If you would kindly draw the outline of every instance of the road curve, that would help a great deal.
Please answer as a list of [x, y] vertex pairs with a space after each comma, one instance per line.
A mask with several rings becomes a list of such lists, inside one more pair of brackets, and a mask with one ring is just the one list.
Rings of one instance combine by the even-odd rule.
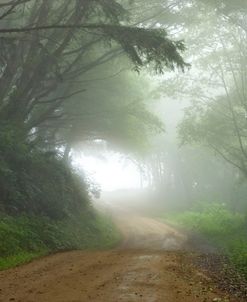
[[0, 272], [0, 302], [10, 301], [27, 302], [85, 302], [89, 301], [98, 302], [182, 302], [243, 301], [228, 296], [222, 292], [218, 291], [210, 279], [193, 266], [190, 253], [182, 251], [184, 245], [186, 241], [186, 236], [167, 225], [153, 219], [128, 214], [116, 216], [116, 222], [125, 237], [121, 247], [112, 251], [78, 251], [62, 253], [42, 258], [20, 267]]

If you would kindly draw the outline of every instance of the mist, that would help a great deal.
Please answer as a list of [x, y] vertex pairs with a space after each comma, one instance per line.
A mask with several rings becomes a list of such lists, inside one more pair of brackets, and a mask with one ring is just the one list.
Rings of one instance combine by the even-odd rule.
[[[109, 301], [165, 301], [169, 302], [220, 301], [245, 302], [247, 295], [247, 20], [247, 4], [245, 0], [151, 0], [53, 0], [0, 0], [0, 301], [38, 302]], [[25, 286], [17, 285], [24, 278]], [[36, 271], [41, 272], [36, 279]]]

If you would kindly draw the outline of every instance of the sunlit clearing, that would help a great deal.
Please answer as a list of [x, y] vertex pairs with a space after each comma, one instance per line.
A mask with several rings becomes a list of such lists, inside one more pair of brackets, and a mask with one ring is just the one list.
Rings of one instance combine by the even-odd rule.
[[131, 189], [140, 187], [140, 175], [137, 167], [128, 159], [123, 159], [120, 154], [112, 153], [105, 153], [104, 157], [100, 158], [82, 155], [74, 158], [73, 164], [77, 169], [81, 169], [89, 176], [91, 180], [97, 183], [101, 186], [102, 191], [111, 191], [123, 189]]

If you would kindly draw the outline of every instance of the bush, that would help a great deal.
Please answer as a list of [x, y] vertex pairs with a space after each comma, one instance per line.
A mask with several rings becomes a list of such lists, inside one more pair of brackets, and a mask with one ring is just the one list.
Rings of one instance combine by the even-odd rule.
[[212, 204], [200, 205], [189, 211], [179, 214], [169, 215], [168, 220], [200, 234], [220, 250], [228, 256], [238, 269], [240, 271], [247, 277], [247, 238], [246, 217], [244, 214], [234, 213], [227, 209], [225, 205], [215, 203], [217, 204]]
[[23, 143], [21, 131], [0, 125], [0, 132], [0, 268], [5, 268], [25, 262], [38, 256], [53, 252], [64, 250], [111, 247], [119, 241], [119, 235], [108, 217], [99, 216], [90, 206], [87, 183], [72, 172], [70, 167], [66, 166], [55, 152], [45, 152], [33, 147], [30, 143]]
[[241, 229], [244, 223], [244, 216], [242, 215], [230, 212], [223, 204], [206, 204], [205, 206], [195, 207], [192, 211], [188, 211], [181, 214], [179, 214], [174, 217], [179, 223], [192, 229], [210, 238], [216, 242], [219, 239], [227, 235], [227, 238], [234, 237], [236, 233]]
[[59, 219], [70, 216], [83, 210], [89, 203], [89, 199], [87, 190], [87, 186], [81, 178], [79, 186], [77, 177], [63, 162], [54, 152], [44, 152], [32, 147], [31, 144], [20, 142], [21, 134], [19, 130], [0, 127], [0, 211], [12, 215], [23, 213], [30, 215], [40, 215], [47, 216], [54, 219]]
[[45, 152], [33, 147], [31, 143], [23, 142], [23, 134], [20, 130], [0, 125], [0, 268], [5, 268], [25, 262], [38, 256], [53, 252], [64, 250], [111, 247], [117, 243], [119, 239], [118, 233], [114, 228], [110, 220], [95, 213], [90, 205], [88, 186], [84, 180], [79, 178], [54, 152]]
[[58, 221], [54, 221], [47, 217], [34, 216], [30, 217], [26, 216], [13, 217], [7, 216], [1, 218], [0, 227], [0, 269], [4, 269], [18, 264], [26, 262], [38, 256], [47, 254], [51, 252], [80, 249], [109, 248], [114, 246], [119, 242], [120, 237], [118, 232], [109, 218], [101, 216], [93, 211], [80, 215], [76, 218]]

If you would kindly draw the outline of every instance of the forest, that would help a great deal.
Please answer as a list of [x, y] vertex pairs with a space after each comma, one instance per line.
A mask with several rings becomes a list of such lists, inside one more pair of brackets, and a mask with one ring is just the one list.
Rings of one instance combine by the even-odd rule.
[[[1, 300], [1, 283], [10, 269], [52, 255], [61, 255], [75, 251], [93, 253], [111, 251], [117, 248], [149, 250], [154, 243], [152, 237], [167, 248], [165, 237], [174, 236], [170, 241], [177, 257], [182, 257], [177, 251], [197, 250], [211, 274], [217, 274], [211, 267], [219, 267], [219, 289], [215, 291], [208, 285], [209, 298], [192, 296], [182, 301], [246, 301], [247, 293], [247, 2], [243, 0], [6, 0], [0, 0], [0, 301], [75, 301], [164, 301], [140, 294], [136, 288], [130, 299], [113, 292], [117, 300], [90, 295], [71, 298], [47, 295], [38, 299], [32, 291], [27, 295], [14, 298], [7, 293]], [[122, 167], [120, 172], [109, 172], [115, 158]], [[97, 176], [101, 174], [111, 192], [107, 192]], [[94, 173], [86, 168], [92, 160]], [[183, 236], [189, 237], [185, 244], [179, 243]], [[124, 176], [130, 182], [124, 189]], [[101, 172], [99, 161], [106, 164]], [[180, 301], [178, 297], [172, 296], [171, 301]], [[161, 224], [159, 234], [153, 235]]]

